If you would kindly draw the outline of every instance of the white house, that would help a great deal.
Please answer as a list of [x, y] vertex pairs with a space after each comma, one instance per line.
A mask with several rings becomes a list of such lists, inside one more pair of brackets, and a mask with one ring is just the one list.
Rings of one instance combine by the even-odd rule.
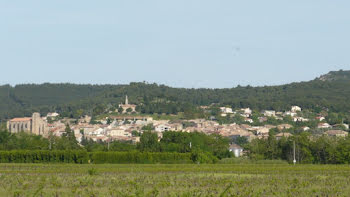
[[309, 120], [309, 119], [301, 117], [294, 117], [293, 120], [295, 122], [308, 122]]
[[276, 116], [276, 112], [272, 110], [264, 110], [263, 112], [264, 116], [271, 117], [272, 117]]
[[55, 112], [51, 113], [48, 113], [46, 117], [49, 118], [54, 119], [59, 116], [59, 114]]
[[158, 124], [155, 128], [155, 131], [158, 132], [170, 131], [171, 130], [171, 126], [170, 126], [166, 124], [160, 124], [159, 126]]
[[303, 127], [302, 128], [303, 131], [307, 131], [310, 130], [310, 127], [305, 126]]
[[245, 118], [244, 122], [245, 121], [246, 122], [253, 123], [254, 121], [253, 120], [249, 118]]
[[233, 112], [232, 108], [224, 107], [220, 107], [221, 112], [224, 113], [232, 114]]
[[252, 114], [252, 110], [249, 108], [244, 108], [240, 109], [242, 110], [244, 114], [252, 115], [250, 114]]
[[331, 127], [332, 126], [327, 123], [321, 123], [319, 124], [318, 125], [319, 130], [320, 129], [324, 129], [331, 128]]
[[297, 116], [297, 113], [295, 112], [287, 111], [282, 115], [286, 116], [290, 116], [293, 117]]
[[242, 156], [243, 150], [243, 148], [236, 144], [232, 144], [231, 146], [230, 144], [229, 151], [232, 152], [233, 152], [235, 157], [239, 157]]
[[294, 113], [302, 111], [301, 107], [297, 106], [292, 106], [291, 108], [291, 112], [295, 112]]
[[122, 136], [127, 137], [131, 137], [132, 135], [131, 133], [126, 131], [127, 130], [119, 129], [113, 129], [109, 131], [109, 134], [113, 137], [120, 137]]

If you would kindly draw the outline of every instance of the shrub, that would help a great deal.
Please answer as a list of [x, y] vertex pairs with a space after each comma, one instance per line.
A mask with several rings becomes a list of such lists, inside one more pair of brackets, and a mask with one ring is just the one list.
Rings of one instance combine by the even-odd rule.
[[92, 152], [91, 155], [91, 161], [94, 163], [99, 164], [104, 163], [119, 164], [130, 163], [141, 164], [164, 163], [192, 163], [191, 158], [189, 153], [160, 153], [140, 152], [135, 151], [133, 152]]
[[12, 151], [0, 151], [0, 162], [3, 163], [75, 163], [80, 164], [87, 163], [89, 158], [88, 153], [85, 151], [48, 151], [38, 150], [34, 151], [28, 150], [16, 150]]

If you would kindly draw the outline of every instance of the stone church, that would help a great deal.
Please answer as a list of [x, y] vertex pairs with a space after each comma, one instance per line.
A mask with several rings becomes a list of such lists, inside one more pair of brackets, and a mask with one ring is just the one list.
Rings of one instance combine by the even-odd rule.
[[41, 118], [39, 113], [33, 113], [32, 117], [16, 118], [12, 119], [7, 122], [7, 128], [9, 132], [14, 133], [24, 132], [33, 134], [38, 135], [43, 135], [43, 136], [48, 134], [48, 129], [47, 122], [45, 121]]

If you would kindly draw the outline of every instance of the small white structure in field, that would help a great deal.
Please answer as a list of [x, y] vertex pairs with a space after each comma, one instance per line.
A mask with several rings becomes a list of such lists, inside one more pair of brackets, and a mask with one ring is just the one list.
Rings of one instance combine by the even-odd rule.
[[235, 157], [239, 157], [242, 156], [243, 150], [243, 148], [236, 144], [232, 144], [231, 146], [230, 144], [229, 151], [232, 152], [233, 152]]

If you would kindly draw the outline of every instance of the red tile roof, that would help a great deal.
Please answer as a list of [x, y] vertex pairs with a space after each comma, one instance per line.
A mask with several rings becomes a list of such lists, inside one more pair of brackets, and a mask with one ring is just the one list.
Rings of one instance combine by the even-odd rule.
[[9, 121], [12, 122], [22, 122], [29, 121], [33, 118], [25, 117], [23, 118], [15, 118]]

